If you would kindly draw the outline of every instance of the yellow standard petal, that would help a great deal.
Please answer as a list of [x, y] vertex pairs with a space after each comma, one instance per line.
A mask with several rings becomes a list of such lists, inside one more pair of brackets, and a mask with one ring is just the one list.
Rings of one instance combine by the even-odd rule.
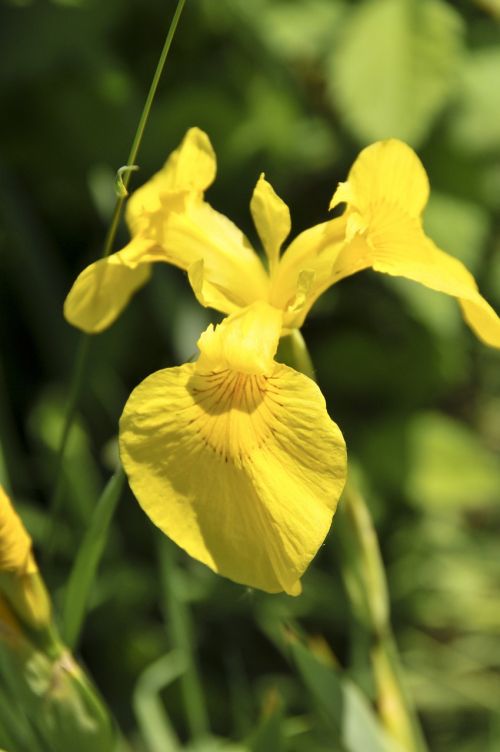
[[289, 208], [275, 192], [273, 188], [262, 173], [257, 183], [252, 196], [250, 207], [254, 223], [268, 258], [270, 272], [272, 273], [279, 259], [281, 247], [291, 230], [291, 220]]
[[22, 649], [27, 643], [26, 639], [23, 634], [19, 623], [5, 599], [0, 595], [0, 643], [4, 643], [11, 649]]
[[267, 300], [269, 288], [269, 278], [259, 258], [242, 232], [226, 217], [212, 208], [207, 202], [194, 199], [186, 201], [183, 211], [173, 212], [166, 223], [163, 240], [166, 261], [189, 272], [189, 278], [198, 299], [202, 304], [225, 313], [232, 313], [258, 300]]
[[423, 231], [421, 215], [427, 201], [429, 190], [427, 177], [421, 162], [411, 148], [402, 142], [393, 139], [373, 144], [363, 150], [350, 171], [347, 182], [340, 185], [333, 197], [331, 207], [343, 202], [348, 203], [344, 217], [346, 224], [346, 244], [336, 253], [331, 272], [331, 283], [365, 268], [411, 279], [437, 291], [445, 293], [458, 299], [467, 322], [482, 341], [491, 346], [500, 347], [500, 318], [480, 294], [474, 279], [462, 263], [436, 247]]
[[215, 155], [208, 136], [198, 128], [191, 128], [186, 134], [180, 146], [171, 154], [163, 168], [144, 185], [132, 194], [127, 205], [126, 216], [133, 238], [124, 249], [92, 264], [82, 271], [73, 285], [64, 303], [64, 314], [69, 323], [88, 333], [98, 333], [114, 322], [136, 291], [149, 279], [151, 262], [170, 262], [163, 248], [165, 224], [171, 211], [182, 211], [188, 198], [200, 201], [204, 190], [213, 182], [216, 171]]
[[281, 314], [264, 303], [257, 303], [238, 315], [230, 317], [214, 330], [210, 327], [200, 339], [201, 356], [198, 363], [162, 370], [147, 378], [130, 396], [120, 422], [120, 453], [132, 489], [147, 516], [164, 532], [192, 556], [231, 580], [270, 592], [300, 593], [300, 578], [326, 536], [345, 481], [346, 469], [345, 445], [339, 429], [329, 418], [323, 397], [315, 383], [303, 375], [273, 361], [281, 325]]

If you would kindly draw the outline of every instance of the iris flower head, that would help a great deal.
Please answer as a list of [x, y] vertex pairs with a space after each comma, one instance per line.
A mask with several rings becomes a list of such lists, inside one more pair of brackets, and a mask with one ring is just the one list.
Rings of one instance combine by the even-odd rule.
[[310, 309], [325, 290], [343, 278], [367, 268], [407, 278], [457, 298], [468, 326], [488, 345], [500, 348], [500, 321], [463, 264], [435, 246], [423, 231], [422, 214], [428, 199], [429, 184], [423, 165], [408, 145], [393, 139], [372, 144], [360, 153], [344, 183], [339, 184], [329, 207], [346, 204], [342, 215], [303, 231], [281, 252], [292, 228], [289, 209], [264, 176], [259, 176], [249, 207], [266, 256], [263, 262], [241, 231], [205, 201], [204, 193], [216, 176], [215, 156], [207, 135], [193, 127], [159, 172], [130, 198], [126, 212], [132, 238], [124, 249], [87, 267], [78, 277], [65, 303], [65, 318], [86, 332], [99, 332], [115, 320], [136, 289], [149, 277], [151, 264], [162, 260], [185, 270], [198, 301], [227, 315], [220, 325], [208, 327], [198, 340], [198, 361], [159, 371], [146, 378], [131, 394], [120, 421], [120, 455], [133, 492], [150, 519], [189, 554], [229, 579], [270, 592], [300, 593], [300, 579], [328, 532], [346, 477], [346, 452], [342, 434], [327, 412], [323, 396], [313, 380], [274, 359], [280, 337], [301, 327]]
[[368, 267], [391, 275], [405, 277], [456, 298], [469, 325], [486, 344], [500, 348], [500, 320], [479, 292], [474, 279], [461, 262], [438, 248], [424, 233], [421, 217], [429, 196], [429, 182], [423, 166], [411, 147], [395, 139], [375, 143], [361, 151], [349, 173], [347, 181], [338, 185], [329, 207], [346, 204], [343, 214], [299, 233], [282, 255], [280, 251], [292, 228], [289, 209], [262, 174], [258, 180], [249, 207], [267, 259], [264, 264], [243, 233], [228, 219], [205, 202], [204, 193], [216, 175], [215, 155], [207, 135], [196, 127], [189, 130], [177, 150], [169, 156], [163, 169], [131, 196], [127, 206], [127, 221], [133, 238], [122, 250], [90, 265], [77, 278], [64, 304], [67, 321], [90, 333], [100, 332], [115, 320], [134, 292], [148, 279], [152, 262], [167, 262], [185, 270], [198, 301], [227, 315], [258, 301], [265, 301], [282, 312], [283, 333], [300, 327], [317, 298], [331, 285]]

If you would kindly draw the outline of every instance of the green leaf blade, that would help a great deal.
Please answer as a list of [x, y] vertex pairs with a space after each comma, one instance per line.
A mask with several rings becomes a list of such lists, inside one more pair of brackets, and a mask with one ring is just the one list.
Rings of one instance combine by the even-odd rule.
[[463, 31], [461, 19], [455, 11], [440, 0], [423, 0], [416, 4], [409, 0], [366, 0], [353, 14], [338, 50], [331, 57], [330, 97], [355, 136], [362, 142], [397, 136], [415, 146], [422, 142], [454, 91], [462, 55]]

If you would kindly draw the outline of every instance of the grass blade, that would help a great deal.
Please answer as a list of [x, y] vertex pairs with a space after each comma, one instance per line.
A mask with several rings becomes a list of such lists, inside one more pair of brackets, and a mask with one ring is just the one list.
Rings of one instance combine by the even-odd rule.
[[186, 656], [188, 663], [186, 670], [180, 680], [180, 685], [185, 713], [191, 736], [191, 741], [205, 737], [209, 732], [209, 726], [207, 710], [202, 686], [198, 670], [196, 656], [192, 636], [192, 627], [189, 609], [183, 597], [177, 576], [176, 551], [171, 543], [163, 539], [159, 539], [159, 546], [160, 568], [164, 595], [165, 613], [175, 648], [179, 650]]
[[109, 526], [122, 491], [125, 478], [123, 471], [120, 467], [110, 479], [97, 503], [79, 550], [69, 578], [64, 602], [62, 620], [62, 634], [64, 642], [73, 650], [78, 641], [90, 593], [96, 573], [107, 539]]

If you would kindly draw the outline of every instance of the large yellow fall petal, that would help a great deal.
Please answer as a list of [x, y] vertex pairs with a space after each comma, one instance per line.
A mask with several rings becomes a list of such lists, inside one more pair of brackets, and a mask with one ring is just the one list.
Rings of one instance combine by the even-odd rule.
[[[200, 340], [202, 355], [197, 363], [160, 371], [147, 378], [130, 396], [120, 422], [120, 454], [132, 489], [144, 511], [158, 527], [195, 558], [234, 581], [271, 592], [300, 593], [300, 578], [327, 534], [345, 480], [346, 461], [344, 440], [338, 428], [329, 418], [321, 392], [313, 381], [289, 368], [272, 361], [272, 352], [277, 346], [282, 314], [260, 302], [245, 311], [232, 317], [214, 331], [211, 327]], [[255, 335], [250, 331], [251, 323], [257, 327]], [[241, 335], [241, 353], [237, 353]]]
[[428, 183], [424, 168], [416, 155], [407, 145], [395, 140], [377, 143], [363, 150], [350, 171], [347, 182], [340, 185], [333, 197], [331, 206], [345, 201], [346, 242], [341, 251], [337, 250], [331, 272], [331, 283], [366, 268], [410, 279], [437, 291], [445, 293], [458, 299], [466, 320], [478, 337], [490, 346], [500, 347], [500, 320], [495, 312], [479, 293], [474, 278], [460, 261], [440, 250], [425, 234], [422, 227], [421, 214], [428, 197]]
[[277, 194], [262, 173], [257, 183], [252, 196], [250, 207], [254, 222], [268, 259], [271, 274], [278, 262], [282, 244], [289, 234], [291, 229], [291, 220], [289, 208]]

